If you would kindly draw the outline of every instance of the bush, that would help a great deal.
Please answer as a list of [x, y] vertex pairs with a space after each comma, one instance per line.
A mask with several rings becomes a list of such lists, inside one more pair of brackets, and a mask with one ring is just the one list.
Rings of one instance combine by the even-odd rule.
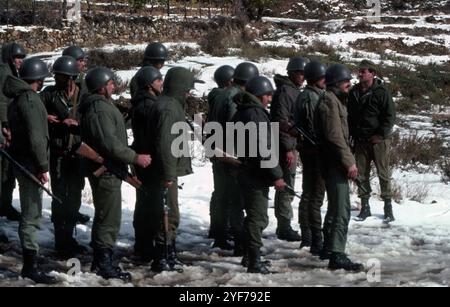
[[420, 170], [418, 167], [420, 164], [431, 167], [438, 164], [442, 157], [446, 155], [447, 151], [444, 146], [444, 140], [436, 135], [432, 137], [419, 136], [417, 132], [416, 132], [406, 137], [401, 139], [398, 133], [394, 134], [392, 141], [392, 145], [391, 166], [406, 169], [410, 168]]
[[116, 49], [112, 52], [108, 52], [103, 50], [97, 49], [93, 49], [88, 52], [88, 64], [90, 68], [97, 66], [103, 66], [111, 68], [117, 70], [127, 70], [136, 67], [141, 66], [142, 62], [143, 52], [141, 51], [121, 49]]

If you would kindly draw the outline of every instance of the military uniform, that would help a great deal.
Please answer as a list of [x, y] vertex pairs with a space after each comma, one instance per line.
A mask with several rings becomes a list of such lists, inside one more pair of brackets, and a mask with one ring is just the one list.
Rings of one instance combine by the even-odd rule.
[[[172, 134], [171, 129], [175, 123], [185, 123], [185, 96], [193, 86], [194, 80], [192, 73], [183, 68], [172, 68], [166, 76], [163, 95], [156, 99], [141, 91], [138, 94], [136, 99], [140, 99], [133, 113], [133, 125], [136, 132], [133, 148], [140, 153], [150, 154], [152, 158], [152, 164], [146, 169], [138, 171], [138, 177], [149, 192], [145, 194], [138, 191], [138, 200], [140, 213], [136, 212], [136, 222], [142, 224], [147, 223], [146, 229], [154, 238], [146, 238], [144, 248], [148, 248], [149, 241], [154, 240], [155, 244], [154, 260], [152, 264], [152, 270], [157, 271], [170, 270], [177, 264], [178, 260], [176, 254], [176, 234], [180, 220], [178, 197], [178, 177], [192, 174], [192, 170], [190, 157], [177, 157], [172, 151], [172, 144], [175, 139], [181, 136], [180, 134]], [[173, 183], [167, 192], [168, 220], [168, 233], [165, 232], [164, 223], [164, 204], [165, 190], [163, 183], [171, 180]], [[168, 256], [165, 247], [166, 239], [168, 246]]]
[[[260, 156], [254, 158], [248, 157], [249, 149], [248, 137], [247, 141], [246, 145], [245, 156], [239, 158], [243, 164], [244, 168], [239, 177], [239, 184], [241, 188], [244, 201], [244, 206], [246, 214], [244, 221], [244, 232], [245, 248], [248, 254], [249, 260], [249, 272], [261, 272], [260, 253], [260, 249], [263, 245], [262, 240], [262, 232], [268, 225], [268, 199], [269, 187], [277, 180], [283, 178], [283, 173], [281, 168], [278, 164], [273, 168], [261, 168], [261, 161], [271, 158], [269, 157], [263, 158]], [[269, 114], [257, 97], [249, 93], [243, 93], [241, 103], [237, 106], [237, 111], [233, 119], [234, 122], [241, 122], [245, 124], [252, 122], [258, 125], [261, 123], [267, 123], [268, 127], [266, 143], [270, 149], [271, 143], [270, 118]], [[260, 135], [258, 135], [258, 144], [263, 141], [259, 139]]]
[[335, 88], [327, 89], [323, 102], [318, 106], [321, 135], [320, 134], [321, 145], [320, 152], [322, 160], [321, 163], [328, 199], [328, 210], [325, 218], [323, 231], [324, 235], [324, 249], [329, 252], [336, 253], [344, 253], [346, 247], [348, 227], [350, 219], [350, 194], [348, 179], [346, 175], [346, 170], [356, 163], [350, 149], [348, 124], [347, 117], [346, 97]]
[[[38, 94], [32, 90], [30, 86], [25, 82], [14, 77], [10, 76], [6, 81], [5, 86], [5, 93], [8, 97], [15, 98], [8, 110], [8, 117], [12, 135], [12, 143], [10, 149], [11, 155], [22, 165], [33, 174], [38, 174], [47, 172], [49, 168], [48, 162], [49, 158], [49, 140], [47, 120], [47, 113], [43, 104]], [[42, 190], [36, 184], [19, 172], [15, 172], [19, 183], [19, 187], [22, 215], [19, 226], [19, 235], [23, 249], [28, 250], [38, 251], [39, 247], [35, 236], [36, 232], [40, 227], [40, 223], [42, 211]]]
[[[272, 100], [270, 113], [272, 122], [289, 123], [293, 123], [294, 119], [295, 103], [300, 92], [300, 89], [287, 76], [275, 75], [274, 80], [277, 87]], [[297, 233], [292, 230], [291, 225], [291, 221], [293, 217], [293, 213], [292, 206], [293, 196], [284, 191], [276, 191], [275, 198], [275, 215], [278, 221], [277, 226], [277, 233], [280, 238], [284, 238], [290, 241], [299, 241], [300, 239]], [[297, 163], [297, 159], [294, 161], [293, 165], [289, 168], [286, 161], [286, 153], [293, 152], [297, 158], [297, 143], [296, 138], [291, 136], [287, 131], [283, 131], [283, 125], [280, 125], [280, 133], [279, 137], [280, 143], [280, 166], [282, 166], [285, 183], [294, 188]]]
[[[215, 191], [211, 202], [215, 201], [215, 206], [216, 210], [212, 209], [211, 224], [212, 234], [217, 241], [226, 240], [228, 223], [235, 243], [234, 250], [235, 257], [243, 255], [243, 235], [242, 231], [244, 216], [243, 209], [243, 201], [238, 180], [236, 174], [236, 168], [226, 163], [215, 160], [213, 162], [214, 187]], [[243, 92], [240, 86], [234, 85], [218, 93], [215, 97], [208, 114], [208, 122], [217, 122], [222, 126], [224, 133], [223, 146], [222, 150], [226, 150], [226, 123], [232, 121], [237, 109], [236, 97]]]
[[[2, 175], [0, 177], [0, 212], [2, 216], [4, 215], [15, 220], [21, 217], [12, 209], [12, 196], [15, 185], [15, 178], [13, 168], [9, 161], [0, 156], [0, 171]], [[2, 56], [3, 64], [0, 65], [0, 118], [3, 128], [9, 128], [7, 113], [8, 107], [12, 100], [3, 93], [5, 83], [8, 76], [18, 76], [17, 70], [16, 70], [11, 61], [11, 44], [5, 44], [2, 49]]]
[[[298, 146], [303, 168], [302, 196], [299, 207], [299, 220], [302, 236], [302, 247], [312, 245], [312, 253], [318, 253], [322, 248], [322, 226], [321, 207], [323, 203], [325, 192], [325, 185], [321, 171], [321, 160], [319, 154], [319, 147], [312, 144], [307, 140], [303, 139]], [[296, 125], [309, 133], [309, 134], [318, 144], [318, 138], [316, 133], [318, 118], [318, 107], [325, 94], [325, 91], [315, 86], [307, 85], [303, 92], [299, 96], [296, 103], [295, 120]]]
[[[377, 169], [381, 191], [381, 197], [386, 203], [390, 204], [392, 196], [391, 181], [391, 170], [389, 165], [391, 145], [391, 136], [396, 116], [395, 105], [390, 94], [381, 80], [375, 79], [371, 88], [367, 91], [363, 92], [359, 83], [351, 90], [349, 98], [349, 116], [350, 134], [354, 141], [355, 155], [363, 187], [365, 188], [366, 192], [359, 190], [359, 196], [362, 200], [363, 204], [367, 204], [371, 194], [370, 180], [371, 162], [373, 161]], [[370, 139], [376, 135], [382, 138], [380, 144], [374, 144]]]
[[[103, 96], [96, 94], [91, 94], [84, 97], [80, 105], [79, 110], [81, 114], [81, 137], [84, 142], [95, 150], [100, 156], [114, 163], [121, 169], [126, 170], [128, 164], [136, 163], [137, 155], [133, 150], [128, 147], [125, 125], [122, 115], [112, 102], [107, 99]], [[121, 180], [109, 172], [104, 173], [98, 177], [94, 176], [93, 172], [97, 170], [101, 165], [90, 161], [86, 161], [86, 169], [92, 190], [95, 210], [94, 224], [92, 230], [92, 240], [91, 244], [95, 250], [107, 249], [112, 250], [115, 245], [121, 222]]]
[[76, 143], [81, 141], [79, 134], [79, 126], [73, 126], [69, 127], [62, 122], [68, 118], [79, 120], [77, 109], [78, 105], [78, 89], [72, 98], [68, 99], [64, 89], [60, 89], [55, 86], [48, 86], [40, 94], [48, 114], [56, 116], [60, 123], [49, 123], [50, 147], [50, 174], [52, 191], [58, 198], [62, 200], [62, 204], [52, 201], [52, 221], [55, 226], [55, 246], [57, 251], [64, 253], [69, 253], [69, 256], [73, 254], [70, 250], [74, 251], [79, 246], [73, 238], [73, 233], [77, 220], [79, 210], [81, 206], [81, 197], [84, 186], [84, 176], [81, 163], [81, 158], [70, 153], [71, 147]]

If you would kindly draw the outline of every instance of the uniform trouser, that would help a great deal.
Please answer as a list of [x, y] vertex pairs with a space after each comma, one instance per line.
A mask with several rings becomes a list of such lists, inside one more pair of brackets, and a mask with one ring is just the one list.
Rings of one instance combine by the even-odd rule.
[[[143, 185], [147, 192], [137, 191], [137, 198], [134, 216], [134, 220], [133, 224], [135, 229], [136, 241], [136, 247], [145, 253], [151, 252], [154, 243], [160, 245], [165, 245], [164, 208], [164, 189], [161, 182], [145, 182]], [[176, 180], [168, 190], [167, 196], [168, 214], [168, 227], [167, 240], [169, 244], [176, 239], [176, 235], [180, 221], [180, 217], [178, 199], [178, 185]]]
[[213, 176], [214, 186], [214, 190], [211, 197], [210, 204], [210, 237], [216, 239], [225, 239], [227, 231], [229, 218], [229, 211], [227, 199], [228, 199], [227, 188], [227, 179], [226, 168], [223, 163], [216, 161], [212, 161]]
[[33, 182], [18, 171], [14, 172], [17, 177], [19, 184], [19, 192], [21, 208], [21, 218], [19, 224], [19, 236], [21, 243], [23, 249], [38, 251], [39, 249], [38, 243], [36, 237], [36, 231], [40, 229], [41, 225], [42, 209], [42, 189]]
[[95, 249], [112, 249], [114, 248], [121, 224], [121, 187], [122, 181], [115, 176], [109, 173], [105, 173], [99, 177], [92, 175], [89, 176], [89, 181], [91, 186], [95, 211], [94, 221], [93, 222], [91, 246]]
[[84, 177], [81, 171], [81, 161], [77, 158], [65, 157], [55, 154], [50, 154], [50, 176], [52, 192], [59, 198], [62, 200], [62, 204], [60, 204], [54, 200], [52, 200], [52, 223], [60, 225], [65, 225], [72, 227], [76, 225], [77, 215], [81, 206], [81, 200], [82, 190], [84, 187]]
[[[278, 223], [278, 229], [285, 230], [290, 227], [290, 223], [293, 217], [293, 210], [291, 204], [293, 200], [293, 196], [285, 191], [276, 191], [275, 196], [274, 204], [275, 210], [275, 215], [277, 219]], [[284, 180], [290, 187], [295, 187], [295, 180], [297, 163], [297, 159], [289, 169], [285, 157], [287, 152], [280, 152], [280, 166], [282, 167]]]
[[300, 156], [303, 168], [303, 175], [302, 190], [303, 190], [299, 207], [299, 223], [301, 228], [308, 228], [314, 231], [320, 231], [322, 227], [321, 207], [323, 203], [325, 192], [325, 184], [321, 170], [321, 160], [317, 152], [312, 152], [300, 151]]
[[269, 222], [268, 213], [268, 203], [269, 187], [257, 187], [248, 182], [249, 179], [241, 179], [240, 181], [243, 193], [244, 205], [246, 216], [244, 219], [244, 235], [245, 247], [248, 249], [258, 249], [263, 246], [262, 237], [263, 230], [267, 227]]
[[380, 183], [381, 197], [384, 200], [391, 200], [392, 197], [391, 182], [390, 155], [391, 139], [387, 139], [378, 144], [373, 144], [369, 142], [356, 141], [355, 146], [355, 156], [357, 165], [363, 186], [367, 192], [365, 193], [360, 190], [358, 192], [360, 198], [369, 200], [371, 193], [370, 180], [371, 162], [373, 161], [376, 167]]
[[0, 207], [6, 208], [12, 205], [12, 199], [13, 191], [15, 187], [15, 173], [12, 164], [6, 159], [2, 156], [0, 156], [1, 173], [0, 180], [1, 178], [0, 184], [1, 182], [0, 193]]
[[343, 170], [336, 166], [328, 166], [324, 173], [328, 202], [328, 209], [325, 218], [323, 231], [324, 235], [324, 248], [330, 252], [344, 253], [346, 246], [348, 229], [348, 225], [350, 220], [350, 192], [348, 180]]

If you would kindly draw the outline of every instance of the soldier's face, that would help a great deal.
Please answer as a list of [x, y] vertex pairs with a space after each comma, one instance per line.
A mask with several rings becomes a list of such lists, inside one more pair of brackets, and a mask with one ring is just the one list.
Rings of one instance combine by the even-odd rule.
[[151, 85], [152, 90], [157, 94], [161, 94], [163, 90], [163, 80], [161, 79], [156, 79]]
[[17, 68], [15, 69], [19, 70], [23, 63], [24, 59], [25, 58], [19, 57], [17, 57], [13, 59], [13, 65]]
[[369, 69], [365, 68], [361, 69], [360, 68], [358, 75], [360, 82], [364, 83], [373, 81], [374, 77], [375, 77], [375, 73], [370, 72]]
[[106, 86], [105, 85], [106, 94], [107, 98], [111, 98], [112, 94], [114, 93], [116, 89], [115, 82], [113, 80], [109, 80]]
[[296, 86], [302, 86], [304, 84], [305, 78], [304, 71], [295, 71], [290, 73], [291, 77], [291, 79]]
[[160, 61], [153, 64], [153, 65], [156, 69], [160, 70], [164, 65], [165, 63], [164, 61]]
[[79, 72], [84, 72], [86, 69], [87, 64], [85, 59], [79, 59], [76, 61], [77, 65], [76, 63]]
[[262, 103], [265, 108], [272, 102], [273, 94], [266, 94], [260, 97]]
[[54, 78], [55, 80], [55, 84], [60, 88], [66, 89], [68, 87], [69, 81], [71, 78], [70, 76], [59, 74], [55, 74]]
[[321, 89], [325, 89], [326, 87], [326, 81], [324, 76], [323, 78], [322, 78], [317, 81], [316, 81], [315, 85], [319, 88]]
[[338, 86], [339, 89], [344, 93], [348, 94], [350, 90], [351, 86], [351, 82], [350, 80], [346, 80], [346, 81], [341, 82]]

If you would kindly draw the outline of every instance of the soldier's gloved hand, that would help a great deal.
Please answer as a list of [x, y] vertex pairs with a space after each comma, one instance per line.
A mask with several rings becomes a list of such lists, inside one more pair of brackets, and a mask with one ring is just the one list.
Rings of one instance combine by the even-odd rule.
[[285, 179], [279, 179], [274, 182], [274, 186], [277, 191], [283, 191], [285, 188], [286, 184], [284, 180]]
[[350, 166], [347, 171], [347, 177], [352, 180], [355, 180], [357, 178], [358, 174], [358, 169], [356, 165], [355, 164], [351, 166]]
[[46, 184], [49, 181], [48, 176], [48, 172], [44, 172], [46, 173], [41, 173], [37, 175], [37, 177], [42, 184]]
[[286, 160], [287, 166], [289, 169], [293, 167], [296, 163], [297, 157], [294, 151], [293, 150], [286, 153]]
[[150, 155], [145, 155], [142, 154], [138, 155], [136, 162], [137, 165], [143, 168], [144, 168], [148, 167], [151, 163], [152, 159], [151, 159]]

